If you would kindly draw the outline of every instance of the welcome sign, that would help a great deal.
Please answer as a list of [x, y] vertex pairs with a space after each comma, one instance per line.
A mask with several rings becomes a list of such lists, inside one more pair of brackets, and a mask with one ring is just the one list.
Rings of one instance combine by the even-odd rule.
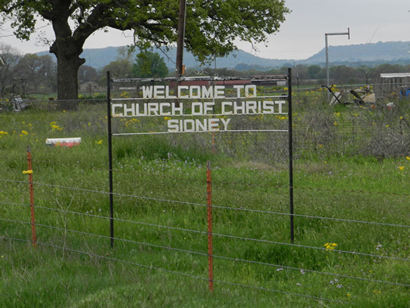
[[283, 96], [273, 96], [259, 95], [257, 86], [253, 84], [232, 84], [228, 85], [178, 85], [172, 88], [168, 85], [144, 85], [134, 88], [141, 96], [134, 98], [122, 98], [112, 99], [111, 110], [112, 117], [163, 117], [167, 122], [167, 133], [190, 132], [206, 132], [229, 131], [233, 116], [260, 115], [281, 115], [289, 113], [285, 109], [286, 101]]
[[[112, 79], [107, 71], [107, 112], [109, 192], [110, 200], [110, 235], [112, 248], [114, 241], [114, 213], [112, 136], [171, 134], [182, 133], [221, 132], [279, 132], [288, 133], [289, 147], [289, 175], [290, 239], [294, 241], [293, 172], [292, 117], [292, 75], [289, 67], [288, 74], [269, 78], [262, 77], [246, 79], [234, 78], [219, 79], [207, 77], [191, 78], [142, 79], [138, 78]], [[235, 118], [246, 116], [256, 116], [262, 123], [265, 115], [277, 115], [281, 120], [285, 114], [288, 121], [288, 129], [273, 129], [272, 116], [265, 124], [272, 127], [264, 130], [258, 125], [253, 129], [248, 128], [251, 121], [240, 122], [233, 126]], [[125, 122], [125, 127], [130, 123], [139, 123], [139, 119], [152, 117], [162, 118], [166, 123], [166, 131], [139, 131], [154, 129], [161, 121], [154, 120], [134, 128], [134, 132], [112, 132], [112, 119], [117, 118]], [[273, 95], [279, 91], [281, 95]], [[288, 89], [282, 89], [286, 84]], [[286, 94], [282, 93], [287, 90]]]

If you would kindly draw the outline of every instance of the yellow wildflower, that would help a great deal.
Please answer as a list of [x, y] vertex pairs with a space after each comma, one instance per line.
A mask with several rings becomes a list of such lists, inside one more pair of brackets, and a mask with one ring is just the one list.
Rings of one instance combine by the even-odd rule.
[[402, 171], [406, 168], [404, 166], [400, 166], [397, 168], [401, 171]]
[[8, 132], [4, 131], [0, 131], [0, 136], [3, 135], [8, 135]]
[[56, 130], [60, 131], [64, 129], [63, 128], [55, 124], [52, 124], [51, 127], [53, 131]]
[[123, 91], [120, 95], [121, 98], [128, 98], [129, 97], [129, 93], [125, 91]]
[[97, 141], [96, 140], [96, 144], [101, 145], [103, 142], [103, 140], [101, 139]]
[[326, 251], [330, 251], [334, 250], [337, 246], [337, 244], [335, 243], [325, 243], [324, 246], [326, 250]]
[[388, 124], [386, 124], [385, 127], [388, 128], [391, 126]]
[[338, 126], [338, 122], [336, 120], [333, 124], [334, 126]]
[[335, 112], [334, 115], [336, 117], [340, 117], [341, 113], [339, 112]]
[[168, 116], [164, 117], [164, 120], [169, 121], [167, 120], [171, 120], [171, 117], [166, 117]]
[[[406, 156], [406, 160], [410, 161], [410, 156]], [[1, 130], [0, 133], [1, 135]]]

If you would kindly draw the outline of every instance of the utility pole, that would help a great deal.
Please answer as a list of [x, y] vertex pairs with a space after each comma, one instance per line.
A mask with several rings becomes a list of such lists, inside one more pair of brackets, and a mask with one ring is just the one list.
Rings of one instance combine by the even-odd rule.
[[185, 29], [186, 9], [186, 0], [179, 0], [179, 8], [178, 29], [177, 47], [176, 64], [176, 69], [178, 77], [181, 77], [183, 74], [183, 55], [184, 45]]
[[[326, 59], [326, 84], [328, 88], [330, 85], [329, 67], [329, 63], [328, 44], [328, 36], [334, 36], [347, 35], [349, 40], [350, 40], [350, 29], [348, 26], [348, 30], [347, 32], [335, 33], [325, 33]], [[328, 95], [329, 97], [329, 92]]]

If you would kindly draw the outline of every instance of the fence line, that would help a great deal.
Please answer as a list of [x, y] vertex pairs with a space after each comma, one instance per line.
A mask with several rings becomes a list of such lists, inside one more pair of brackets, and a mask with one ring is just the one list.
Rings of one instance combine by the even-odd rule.
[[[55, 245], [51, 243], [38, 242], [38, 245], [48, 247], [76, 253], [100, 259], [116, 262], [124, 263], [150, 270], [157, 270], [172, 274], [178, 275], [186, 277], [197, 280], [208, 281], [207, 277], [198, 276], [178, 271], [168, 269], [151, 265], [148, 265], [126, 260], [117, 258], [100, 255], [90, 252], [73, 249], [62, 246]], [[214, 280], [215, 283], [237, 286], [250, 289], [259, 290], [275, 293], [279, 293], [293, 296], [297, 296], [312, 299], [318, 301], [323, 301], [339, 303], [346, 303], [340, 300], [335, 300], [322, 297], [319, 297], [307, 294], [291, 292], [281, 290], [262, 287], [238, 283], [229, 282], [221, 280]], [[3, 237], [3, 239], [7, 239], [9, 240], [27, 242], [28, 240], [16, 238], [7, 237]]]
[[[240, 240], [257, 242], [261, 243], [294, 247], [318, 250], [322, 251], [329, 252], [326, 248], [315, 246], [282, 242], [260, 239], [246, 237], [227, 234], [217, 233], [211, 233], [215, 236]], [[199, 230], [178, 227], [162, 225], [132, 220], [118, 218], [114, 217], [113, 220], [123, 222], [135, 224], [160, 228], [170, 230], [193, 233], [204, 235], [208, 236], [208, 232]], [[410, 261], [410, 259], [408, 258], [393, 256], [386, 256], [368, 253], [335, 249], [330, 252], [335, 252], [347, 254], [385, 259], [395, 260], [402, 261]], [[42, 208], [77, 215], [87, 216], [92, 217], [104, 219], [111, 219], [110, 217], [98, 215], [59, 209], [36, 206], [38, 208]]]
[[[331, 217], [320, 216], [314, 215], [300, 214], [263, 210], [252, 209], [241, 207], [231, 207], [219, 205], [213, 205], [213, 208], [225, 210], [239, 211], [262, 214], [266, 214], [282, 216], [289, 216], [314, 219], [325, 220], [340, 222], [355, 223], [373, 225], [394, 227], [403, 228], [410, 228], [410, 225], [399, 224], [378, 222], [343, 218]], [[167, 203], [171, 203], [202, 207], [206, 207], [208, 205], [194, 202], [165, 199], [127, 194], [116, 193], [112, 193], [112, 195], [122, 197], [127, 197], [145, 200]], [[36, 185], [49, 187], [53, 187], [84, 192], [89, 192], [110, 195], [110, 193], [105, 191], [95, 190], [80, 188], [65, 186], [41, 183], [37, 182], [32, 182]], [[25, 182], [21, 181], [17, 181], [0, 179], [0, 181], [13, 182], [23, 183], [26, 184]]]
[[[410, 197], [410, 192], [409, 194], [403, 193], [385, 192], [377, 191], [351, 190], [345, 189], [340, 189], [338, 190], [330, 188], [302, 186], [297, 186], [295, 192], [296, 193], [301, 190], [315, 191], [319, 191], [337, 193], [343, 194], [350, 193], [362, 194], [371, 195], [385, 195], [401, 197]], [[229, 182], [214, 180], [214, 185], [243, 185], [253, 187], [261, 187], [261, 185], [255, 183], [233, 182]], [[119, 169], [113, 168], [112, 171], [115, 172], [129, 173], [130, 172], [123, 169]], [[269, 187], [274, 188], [278, 188], [276, 189], [282, 188], [286, 190], [285, 193], [288, 194], [288, 187], [284, 187], [269, 185]], [[174, 176], [173, 177], [162, 175], [162, 178], [172, 179], [178, 179], [178, 177]], [[97, 170], [107, 172], [107, 168], [93, 168], [93, 170]], [[5, 181], [4, 179], [0, 179], [0, 181]], [[298, 161], [294, 162], [298, 164]]]
[[[387, 195], [405, 197], [410, 197], [410, 193], [407, 194], [405, 193], [383, 192], [377, 191], [351, 190], [342, 189], [340, 190], [333, 189], [327, 188], [329, 189], [319, 187], [299, 186], [296, 189], [300, 190], [323, 191], [343, 194], [348, 193], [353, 193], [373, 195], [375, 194], [382, 195]], [[32, 183], [40, 186], [44, 186], [55, 187], [59, 188], [76, 190], [106, 194], [109, 194], [109, 192], [76, 187], [65, 186], [54, 184], [50, 184], [33, 181]], [[241, 184], [251, 186], [256, 186], [260, 187], [260, 185], [243, 183], [239, 182], [220, 182], [216, 181], [216, 184]], [[0, 178], [0, 181], [16, 183], [27, 184], [25, 181], [5, 179]], [[113, 169], [113, 171], [118, 172], [127, 172], [120, 169]], [[136, 197], [140, 197], [140, 196], [120, 194], [120, 195], [127, 196]], [[101, 171], [107, 171], [107, 169], [99, 168], [92, 168], [97, 169]], [[177, 202], [183, 202], [182, 200]], [[150, 198], [149, 196], [145, 198]]]
[[[214, 258], [231, 261], [265, 266], [296, 271], [303, 273], [313, 273], [321, 275], [331, 276], [348, 279], [365, 281], [383, 284], [393, 285], [397, 286], [410, 287], [410, 284], [404, 283], [373, 279], [363, 277], [359, 277], [342, 274], [314, 270], [291, 266], [274, 264], [270, 263], [238, 258], [212, 254]], [[114, 240], [145, 246], [180, 252], [207, 257], [210, 255], [205, 252], [172, 247], [146, 242], [137, 241], [123, 238], [114, 237]], [[38, 223], [36, 226], [57, 230], [75, 233], [90, 236], [108, 239], [112, 238], [109, 236], [87, 232], [71, 229], [54, 226]], [[0, 220], [12, 223], [29, 224], [31, 223], [22, 220], [6, 219], [0, 218]]]

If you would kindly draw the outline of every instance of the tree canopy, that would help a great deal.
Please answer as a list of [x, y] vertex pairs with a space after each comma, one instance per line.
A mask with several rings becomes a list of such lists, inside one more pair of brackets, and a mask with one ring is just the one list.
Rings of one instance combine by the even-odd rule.
[[136, 59], [133, 68], [133, 72], [136, 77], [146, 78], [151, 77], [162, 78], [166, 77], [168, 73], [168, 69], [162, 57], [157, 53], [149, 51], [145, 51], [136, 55]]
[[[85, 41], [93, 32], [106, 27], [110, 27], [121, 30], [134, 30], [135, 41], [137, 46], [146, 48], [153, 45], [158, 46], [167, 46], [175, 42], [177, 37], [178, 9], [178, 0], [44, 0], [0, 0], [0, 8], [3, 20], [11, 20], [17, 37], [21, 39], [29, 39], [39, 18], [51, 22], [56, 37], [50, 48], [50, 52], [55, 54], [57, 58], [57, 72], [58, 94], [59, 98], [73, 98], [77, 96], [77, 77], [78, 69], [85, 61], [80, 56]], [[211, 55], [223, 56], [235, 48], [235, 39], [251, 42], [262, 42], [271, 34], [278, 30], [288, 11], [283, 0], [196, 0], [187, 2], [186, 17], [185, 47], [196, 55], [200, 60], [204, 60]]]

